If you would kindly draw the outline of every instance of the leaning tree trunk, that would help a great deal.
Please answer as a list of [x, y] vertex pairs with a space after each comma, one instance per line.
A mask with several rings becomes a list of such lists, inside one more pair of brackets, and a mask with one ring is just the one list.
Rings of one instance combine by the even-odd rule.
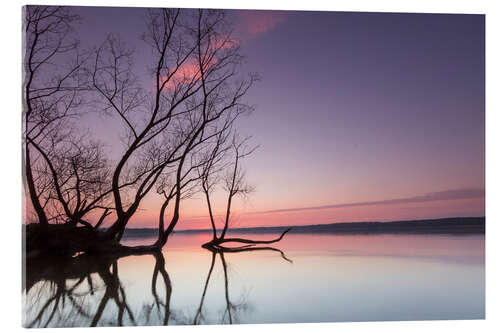
[[25, 170], [26, 180], [31, 201], [38, 218], [38, 222], [42, 225], [47, 226], [48, 224], [48, 219], [40, 203], [39, 198], [37, 195], [33, 177], [29, 148], [28, 147], [26, 142], [25, 155]]

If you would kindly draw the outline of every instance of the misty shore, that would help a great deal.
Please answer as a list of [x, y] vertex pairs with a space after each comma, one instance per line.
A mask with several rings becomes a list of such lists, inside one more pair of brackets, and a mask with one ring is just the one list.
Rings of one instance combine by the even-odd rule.
[[[239, 228], [234, 227], [227, 232], [232, 233], [259, 234], [274, 233], [279, 233], [288, 228], [292, 228], [290, 233], [314, 233], [337, 234], [453, 234], [457, 235], [478, 234], [485, 234], [485, 217], [457, 217], [451, 218], [416, 220], [397, 221], [385, 222], [345, 222], [325, 224], [317, 224], [293, 226], [271, 226]], [[127, 228], [124, 234], [125, 238], [148, 237], [157, 236], [157, 229], [153, 228]], [[193, 229], [191, 230], [178, 230], [174, 233], [184, 234], [193, 233], [211, 233], [210, 229]]]

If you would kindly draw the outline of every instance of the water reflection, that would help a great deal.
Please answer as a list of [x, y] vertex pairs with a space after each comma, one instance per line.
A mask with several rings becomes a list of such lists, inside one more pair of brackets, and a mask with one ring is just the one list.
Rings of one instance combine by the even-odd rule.
[[252, 308], [244, 294], [237, 303], [232, 300], [229, 287], [230, 276], [224, 252], [237, 253], [259, 251], [267, 251], [278, 252], [285, 261], [292, 263], [281, 250], [271, 247], [241, 247], [225, 251], [211, 251], [211, 260], [197, 311], [191, 319], [183, 310], [173, 314], [170, 307], [172, 291], [172, 284], [166, 267], [163, 253], [142, 255], [154, 257], [154, 268], [152, 273], [150, 290], [153, 301], [142, 304], [139, 314], [134, 312], [127, 298], [126, 288], [120, 279], [118, 261], [124, 257], [98, 257], [84, 254], [71, 258], [45, 258], [26, 262], [26, 279], [23, 284], [24, 294], [24, 326], [29, 328], [38, 327], [103, 326], [148, 325], [191, 324], [195, 325], [214, 323], [213, 318], [209, 319], [204, 310], [205, 299], [218, 257], [223, 273], [225, 306], [217, 323], [224, 324], [239, 323], [239, 314], [247, 312]]
[[[455, 319], [484, 319], [484, 236], [392, 235], [326, 235], [290, 234], [279, 244], [280, 248], [236, 248], [230, 251], [212, 252], [199, 247], [210, 234], [176, 234], [162, 254], [120, 257], [97, 257], [86, 255], [65, 259], [46, 258], [27, 262], [23, 289], [24, 313], [23, 324], [27, 327], [166, 325], [359, 321]], [[149, 243], [149, 239], [129, 239], [128, 242]]]
[[[27, 270], [25, 286], [26, 290], [25, 327], [71, 326], [96, 326], [100, 321], [108, 303], [113, 302], [118, 310], [115, 323], [108, 323], [112, 325], [123, 326], [125, 315], [132, 324], [136, 324], [136, 320], [127, 302], [125, 290], [119, 278], [117, 257], [97, 257], [86, 255], [82, 255], [75, 258], [45, 258], [41, 263], [40, 260], [27, 262]], [[159, 269], [155, 266], [155, 272]]]

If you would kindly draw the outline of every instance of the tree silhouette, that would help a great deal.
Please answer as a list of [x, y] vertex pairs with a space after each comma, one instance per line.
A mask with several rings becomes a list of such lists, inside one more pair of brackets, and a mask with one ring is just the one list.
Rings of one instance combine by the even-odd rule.
[[84, 73], [84, 65], [89, 56], [79, 51], [78, 42], [72, 35], [72, 24], [79, 19], [68, 8], [45, 6], [26, 6], [24, 10], [23, 30], [25, 39], [24, 43], [23, 66], [24, 71], [23, 90], [23, 181], [39, 223], [45, 226], [52, 220], [59, 218], [58, 210], [49, 210], [50, 205], [57, 205], [52, 201], [61, 199], [62, 193], [56, 193], [59, 182], [52, 178], [58, 172], [52, 164], [46, 164], [60, 155], [62, 151], [61, 145], [68, 141], [71, 131], [70, 120], [79, 114], [78, 108], [82, 104], [81, 91], [85, 90]]
[[[26, 37], [24, 95], [24, 157], [26, 191], [40, 227], [29, 224], [29, 237], [49, 228], [46, 232], [53, 241], [49, 247], [56, 248], [62, 246], [61, 237], [75, 235], [84, 246], [76, 246], [72, 251], [111, 251], [140, 252], [157, 251], [164, 246], [178, 222], [182, 200], [199, 191], [200, 178], [196, 170], [210, 161], [206, 159], [218, 145], [218, 140], [234, 130], [233, 124], [239, 116], [252, 110], [241, 100], [257, 78], [256, 74], [240, 75], [242, 59], [238, 42], [233, 39], [223, 10], [151, 9], [147, 11], [146, 30], [141, 39], [151, 51], [149, 74], [150, 82], [139, 81], [133, 65], [134, 51], [115, 35], [108, 35], [102, 44], [87, 52], [82, 52], [76, 39], [72, 38], [72, 26], [79, 18], [66, 7], [27, 6], [25, 13], [25, 31]], [[165, 199], [160, 209], [157, 240], [152, 244], [132, 248], [119, 245], [125, 229], [146, 196], [154, 190]], [[122, 128], [123, 148], [116, 159], [108, 159], [102, 143], [77, 134], [79, 128], [73, 125], [73, 120], [85, 113], [88, 108], [106, 116]], [[169, 221], [165, 221], [167, 206], [172, 212]], [[60, 65], [64, 59], [69, 64], [67, 69]], [[64, 227], [54, 227], [52, 223], [64, 223]], [[104, 230], [105, 218], [110, 222]], [[82, 230], [75, 233], [71, 228]]]
[[[199, 172], [201, 180], [201, 186], [205, 196], [209, 213], [209, 217], [213, 235], [212, 240], [204, 244], [203, 247], [214, 249], [221, 251], [230, 251], [235, 252], [240, 250], [261, 249], [255, 246], [262, 244], [270, 244], [280, 241], [291, 228], [284, 230], [278, 238], [270, 240], [254, 240], [241, 238], [225, 237], [230, 227], [231, 215], [231, 209], [233, 201], [237, 196], [246, 196], [253, 191], [253, 187], [246, 183], [245, 178], [245, 174], [242, 168], [241, 163], [243, 159], [253, 153], [257, 147], [252, 148], [248, 146], [249, 137], [240, 140], [235, 134], [232, 139], [228, 147], [224, 147], [225, 141], [227, 137], [221, 138], [217, 143], [217, 147], [213, 149], [208, 161]], [[227, 200], [223, 226], [222, 231], [218, 234], [214, 218], [211, 194], [218, 182], [223, 182], [223, 187], [227, 194]], [[219, 176], [220, 163], [224, 161], [223, 155], [229, 152], [232, 154], [233, 161], [229, 171], [221, 179]], [[226, 243], [236, 243], [247, 244], [237, 247], [230, 247], [223, 245]], [[227, 168], [224, 163], [222, 169]], [[265, 248], [270, 249], [277, 250], [272, 248]]]

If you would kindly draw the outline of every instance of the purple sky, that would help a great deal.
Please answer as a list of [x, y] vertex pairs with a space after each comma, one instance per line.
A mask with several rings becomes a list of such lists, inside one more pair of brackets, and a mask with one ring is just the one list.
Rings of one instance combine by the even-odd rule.
[[[252, 115], [239, 121], [240, 132], [251, 135], [260, 148], [246, 162], [247, 176], [257, 190], [248, 200], [237, 205], [240, 225], [325, 223], [338, 221], [387, 220], [468, 215], [484, 215], [484, 141], [485, 131], [484, 80], [484, 16], [478, 15], [345, 13], [341, 12], [311, 12], [229, 11], [229, 17], [235, 21], [235, 31], [247, 60], [244, 71], [258, 71], [263, 78], [247, 94], [247, 101], [257, 107]], [[147, 67], [149, 55], [139, 37], [144, 28], [143, 9], [74, 7], [83, 19], [77, 30], [84, 45], [99, 44], [109, 31], [118, 34], [137, 50], [136, 67], [139, 73]], [[182, 228], [199, 227], [206, 210], [203, 200], [195, 198], [184, 205], [185, 224]], [[96, 135], [108, 141], [110, 147], [114, 147], [117, 135], [106, 122], [94, 117], [86, 120]], [[153, 227], [156, 223], [158, 200], [151, 196], [136, 219], [138, 224]], [[221, 202], [216, 211], [223, 211]]]

